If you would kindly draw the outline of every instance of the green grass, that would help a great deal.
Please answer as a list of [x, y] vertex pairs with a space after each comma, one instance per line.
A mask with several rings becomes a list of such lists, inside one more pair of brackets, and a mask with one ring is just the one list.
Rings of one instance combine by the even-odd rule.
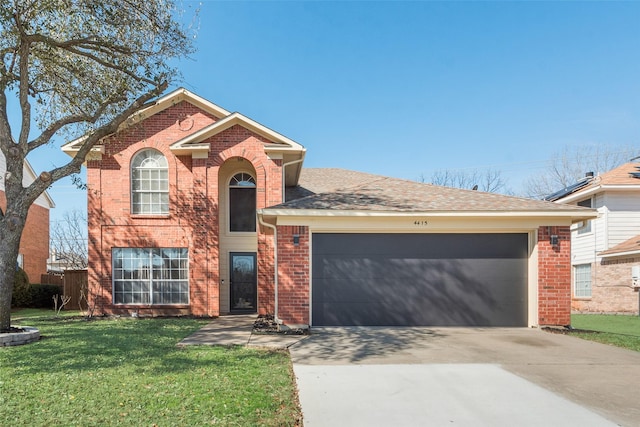
[[[579, 330], [571, 333], [574, 336], [598, 342], [612, 345], [636, 351], [640, 351], [640, 317], [628, 315], [610, 315], [588, 314], [572, 314], [572, 327]], [[592, 332], [582, 332], [584, 331], [594, 331]]]
[[12, 314], [12, 324], [35, 326], [39, 328], [43, 337], [39, 342], [25, 346], [0, 348], [0, 425], [49, 426], [53, 425], [106, 426], [184, 426], [191, 425], [254, 426], [296, 426], [300, 418], [290, 360], [286, 353], [251, 349], [200, 346], [179, 348], [175, 344], [204, 325], [206, 321], [180, 318], [162, 319], [115, 319], [87, 321], [70, 311], [57, 319], [52, 311], [23, 310]]

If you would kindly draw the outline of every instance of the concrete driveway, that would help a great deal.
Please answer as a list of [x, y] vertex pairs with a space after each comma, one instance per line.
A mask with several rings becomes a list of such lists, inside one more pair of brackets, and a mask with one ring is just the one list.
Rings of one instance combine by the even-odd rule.
[[323, 426], [374, 426], [378, 425], [409, 426], [541, 426], [577, 426], [640, 425], [640, 353], [634, 352], [535, 329], [519, 328], [364, 328], [313, 328], [312, 335], [290, 347], [306, 427]]

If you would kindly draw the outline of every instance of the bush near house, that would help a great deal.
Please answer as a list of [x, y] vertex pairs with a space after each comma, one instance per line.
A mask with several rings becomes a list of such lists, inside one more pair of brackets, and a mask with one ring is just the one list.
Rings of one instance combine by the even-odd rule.
[[12, 298], [11, 307], [28, 307], [31, 300], [30, 285], [29, 278], [27, 274], [22, 268], [18, 268], [14, 278]]
[[62, 287], [57, 285], [41, 284], [30, 284], [29, 278], [27, 274], [23, 269], [19, 268], [14, 279], [14, 284], [11, 304], [12, 308], [54, 308], [53, 297], [56, 295], [62, 295], [63, 291]]

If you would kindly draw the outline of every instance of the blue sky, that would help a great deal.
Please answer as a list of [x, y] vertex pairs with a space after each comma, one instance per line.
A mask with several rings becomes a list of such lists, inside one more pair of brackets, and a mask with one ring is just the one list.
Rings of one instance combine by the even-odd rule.
[[[304, 145], [308, 151], [305, 167], [338, 167], [415, 180], [429, 176], [438, 169], [466, 170], [492, 168], [501, 171], [509, 186], [518, 193], [524, 178], [543, 171], [546, 160], [564, 146], [640, 144], [640, 2], [436, 2], [430, 1], [350, 2], [208, 1], [184, 3], [190, 8], [202, 3], [195, 55], [179, 63], [184, 77], [181, 85], [228, 110], [240, 112]], [[83, 193], [62, 182], [49, 191], [58, 205], [51, 217], [58, 218], [65, 210], [86, 205]], [[37, 171], [66, 160], [53, 146], [47, 151], [33, 153], [29, 160]]]

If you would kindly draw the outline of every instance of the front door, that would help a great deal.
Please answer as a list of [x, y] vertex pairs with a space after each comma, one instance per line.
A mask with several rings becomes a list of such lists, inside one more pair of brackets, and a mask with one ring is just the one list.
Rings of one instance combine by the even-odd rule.
[[257, 312], [257, 282], [256, 253], [237, 252], [235, 253], [230, 253], [230, 295], [231, 299], [230, 304], [230, 308], [231, 312]]

